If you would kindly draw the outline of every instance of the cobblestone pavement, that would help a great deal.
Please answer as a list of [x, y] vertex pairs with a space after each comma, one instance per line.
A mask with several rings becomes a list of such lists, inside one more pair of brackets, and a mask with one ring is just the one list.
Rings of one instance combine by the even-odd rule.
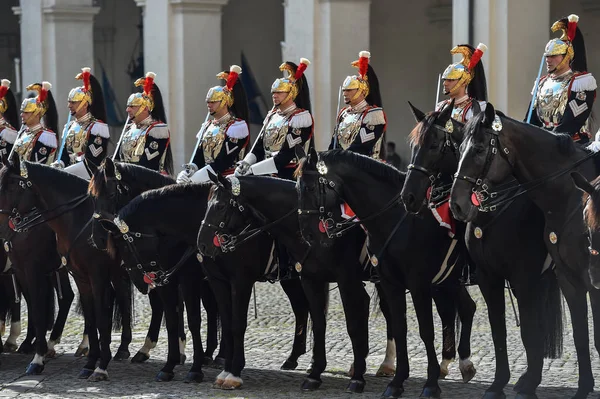
[[[344, 375], [352, 361], [351, 345], [346, 332], [344, 317], [338, 291], [332, 291], [327, 334], [328, 366], [319, 392], [309, 393], [301, 392], [299, 388], [310, 359], [310, 353], [301, 357], [297, 371], [283, 372], [278, 369], [291, 350], [294, 321], [289, 303], [278, 284], [261, 283], [256, 285], [258, 318], [254, 318], [254, 306], [250, 308], [248, 330], [246, 336], [246, 368], [243, 372], [244, 387], [237, 391], [212, 390], [211, 385], [219, 370], [205, 369], [205, 382], [195, 385], [183, 384], [183, 379], [190, 365], [177, 366], [175, 380], [166, 384], [154, 382], [154, 376], [162, 366], [166, 351], [166, 331], [162, 330], [157, 348], [152, 351], [150, 360], [144, 364], [133, 364], [128, 361], [112, 362], [109, 367], [110, 380], [102, 383], [90, 383], [76, 378], [85, 360], [75, 358], [73, 354], [79, 343], [83, 326], [82, 318], [74, 313], [70, 316], [62, 341], [57, 347], [57, 357], [48, 361], [43, 375], [30, 377], [23, 374], [32, 357], [18, 354], [0, 354], [0, 398], [171, 398], [347, 398], [353, 396], [344, 392], [349, 379]], [[457, 361], [450, 366], [450, 375], [441, 384], [443, 398], [480, 398], [493, 379], [495, 359], [485, 303], [478, 289], [472, 286], [469, 291], [478, 304], [472, 338], [472, 360], [477, 369], [477, 375], [469, 384], [462, 383]], [[567, 315], [565, 334], [565, 349], [563, 359], [545, 361], [543, 382], [538, 391], [539, 398], [555, 399], [571, 397], [575, 392], [578, 377], [576, 357]], [[372, 313], [370, 321], [370, 354], [368, 358], [367, 384], [364, 394], [354, 396], [364, 398], [378, 398], [391, 378], [376, 378], [374, 375], [385, 354], [385, 324], [382, 316]], [[418, 398], [425, 380], [426, 370], [426, 354], [418, 333], [417, 321], [409, 298], [408, 333], [411, 376], [405, 385], [405, 398]], [[526, 368], [525, 355], [508, 298], [507, 299], [507, 322], [512, 377], [510, 381], [513, 385]], [[146, 299], [140, 296], [136, 300], [136, 321], [133, 344], [129, 347], [132, 355], [142, 346], [149, 320], [149, 306]], [[114, 332], [112, 349], [114, 354], [119, 343], [119, 334]], [[595, 372], [599, 369], [598, 353], [592, 352]], [[510, 399], [514, 395], [511, 385], [505, 392]], [[189, 360], [192, 356], [191, 341], [186, 351]], [[436, 332], [441, 331], [439, 320], [436, 315]], [[368, 293], [373, 293], [373, 285], [367, 284]], [[436, 337], [438, 355], [441, 338]], [[24, 338], [25, 324], [20, 339]]]

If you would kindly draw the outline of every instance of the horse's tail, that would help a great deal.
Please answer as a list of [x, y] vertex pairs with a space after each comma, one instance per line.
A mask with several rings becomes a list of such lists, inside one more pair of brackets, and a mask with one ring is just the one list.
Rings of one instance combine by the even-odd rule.
[[[113, 296], [113, 318], [112, 327], [113, 331], [121, 330], [123, 326], [124, 312], [132, 312], [129, 314], [133, 315], [133, 298], [132, 283], [126, 274], [121, 277], [123, 278], [118, 281], [118, 285], [114, 287]], [[116, 292], [120, 290], [123, 291]], [[130, 316], [129, 320], [131, 320]]]
[[545, 329], [544, 348], [544, 357], [552, 359], [557, 359], [562, 357], [563, 349], [563, 315], [561, 291], [559, 287], [558, 280], [553, 270], [548, 270], [541, 276], [541, 287], [540, 298], [543, 311], [538, 313], [543, 319], [539, 321], [544, 324]]

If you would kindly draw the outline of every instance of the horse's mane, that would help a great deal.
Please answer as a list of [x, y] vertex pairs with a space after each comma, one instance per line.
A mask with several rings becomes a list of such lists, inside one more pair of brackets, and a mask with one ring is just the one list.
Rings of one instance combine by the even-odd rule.
[[[142, 184], [146, 187], [159, 187], [174, 184], [175, 180], [171, 177], [162, 174], [153, 170], [138, 165], [127, 163], [115, 163], [114, 165], [120, 173], [126, 175], [126, 181], [134, 181]], [[89, 194], [94, 197], [98, 197], [101, 193], [105, 191], [107, 179], [106, 176], [106, 167], [103, 163], [98, 169], [97, 173], [93, 176], [89, 184], [88, 191]]]
[[[174, 199], [182, 197], [193, 196], [199, 199], [203, 198], [208, 199], [208, 195], [213, 185], [209, 182], [200, 184], [174, 184], [159, 188], [146, 191], [137, 196], [133, 199], [119, 211], [119, 217], [123, 220], [127, 220], [143, 206], [147, 206], [151, 201], [156, 200]], [[144, 209], [142, 217], [145, 219], [154, 212], [160, 213], [164, 208], [159, 204], [156, 210], [148, 209]]]
[[[70, 192], [79, 189], [80, 185], [82, 190], [87, 185], [87, 181], [81, 178], [64, 171], [60, 169], [45, 165], [27, 161], [23, 161], [28, 173], [34, 173], [42, 179], [45, 178], [47, 182], [60, 191]], [[12, 164], [8, 165], [4, 165], [0, 171], [0, 187], [4, 187], [10, 171], [14, 171], [15, 166]], [[20, 172], [15, 171], [18, 175]]]
[[440, 111], [432, 111], [427, 114], [423, 120], [416, 125], [408, 136], [409, 144], [413, 147], [417, 145], [421, 146], [423, 144], [426, 133], [440, 115]]
[[585, 208], [587, 202], [591, 200], [591, 206], [587, 207], [587, 210], [584, 214], [586, 225], [593, 231], [597, 231], [600, 227], [600, 175], [590, 183], [594, 188], [594, 193], [590, 196], [587, 192], [582, 196], [583, 206]]
[[320, 159], [329, 165], [329, 162], [338, 163], [360, 169], [368, 172], [383, 180], [390, 180], [399, 184], [399, 185], [403, 185], [406, 177], [405, 173], [400, 171], [391, 165], [351, 151], [337, 149], [320, 153]]
[[[496, 111], [503, 124], [503, 129], [512, 125], [514, 129], [521, 129], [536, 134], [549, 134], [554, 136], [559, 152], [566, 155], [573, 153], [577, 148], [571, 136], [564, 133], [556, 133], [509, 117], [500, 111]], [[479, 127], [485, 115], [484, 111], [472, 117], [465, 125], [464, 130], [465, 143], [467, 138], [471, 137], [479, 131]]]

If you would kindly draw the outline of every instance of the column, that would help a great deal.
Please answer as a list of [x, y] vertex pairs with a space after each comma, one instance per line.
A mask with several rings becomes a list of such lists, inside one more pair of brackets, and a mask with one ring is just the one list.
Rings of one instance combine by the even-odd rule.
[[93, 33], [93, 17], [99, 12], [99, 7], [92, 7], [93, 0], [22, 0], [20, 7], [13, 8], [14, 13], [21, 17], [22, 69], [22, 78], [23, 90], [28, 84], [45, 80], [51, 82], [53, 86], [52, 91], [58, 108], [60, 129], [67, 119], [67, 97], [70, 90], [78, 84], [75, 77], [82, 67], [94, 65]]
[[311, 97], [315, 127], [315, 135], [314, 139], [317, 150], [325, 150], [329, 145], [335, 121], [339, 87], [346, 76], [358, 72], [349, 64], [357, 58], [360, 50], [369, 50], [370, 12], [371, 0], [288, 0], [284, 2], [285, 12], [285, 40], [282, 44], [282, 54], [285, 60], [298, 61], [300, 57], [307, 57], [313, 62], [307, 71], [311, 93]]
[[216, 74], [223, 69], [221, 58], [221, 20], [222, 8], [229, 0], [136, 0], [137, 4], [144, 7], [144, 56], [145, 70], [157, 73], [156, 82], [162, 93], [171, 134], [171, 141], [175, 170], [179, 170], [183, 163], [188, 162], [196, 142], [196, 135], [206, 116], [205, 96], [210, 87], [221, 84], [216, 78]]

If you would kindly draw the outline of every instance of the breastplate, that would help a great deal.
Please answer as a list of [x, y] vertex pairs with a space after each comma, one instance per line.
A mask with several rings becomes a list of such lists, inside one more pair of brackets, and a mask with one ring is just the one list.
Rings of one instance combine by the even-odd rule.
[[229, 124], [218, 125], [218, 124], [211, 123], [207, 128], [204, 133], [202, 139], [202, 147], [204, 156], [205, 164], [212, 164], [220, 152], [226, 137], [226, 131]]
[[134, 163], [138, 163], [141, 157], [144, 153], [146, 137], [146, 132], [150, 126], [145, 126], [138, 128], [134, 123], [124, 134], [121, 144], [121, 157], [124, 162]]
[[568, 87], [572, 74], [563, 79], [555, 80], [549, 77], [545, 80], [539, 90], [536, 101], [536, 111], [540, 120], [550, 127], [560, 123], [568, 100]]
[[24, 132], [15, 142], [14, 149], [19, 155], [21, 160], [29, 160], [33, 146], [34, 140], [37, 135], [29, 132]]
[[288, 131], [289, 125], [289, 115], [282, 115], [278, 113], [275, 113], [268, 122], [264, 132], [264, 140], [265, 156], [268, 157], [272, 156], [271, 153], [279, 151], [282, 146]]
[[338, 141], [342, 149], [346, 150], [353, 142], [360, 130], [362, 123], [362, 113], [354, 113], [344, 112], [338, 125], [337, 131]]
[[76, 121], [74, 121], [70, 126], [67, 135], [65, 146], [69, 154], [78, 154], [85, 153], [85, 148], [87, 144], [87, 129], [85, 128]]

